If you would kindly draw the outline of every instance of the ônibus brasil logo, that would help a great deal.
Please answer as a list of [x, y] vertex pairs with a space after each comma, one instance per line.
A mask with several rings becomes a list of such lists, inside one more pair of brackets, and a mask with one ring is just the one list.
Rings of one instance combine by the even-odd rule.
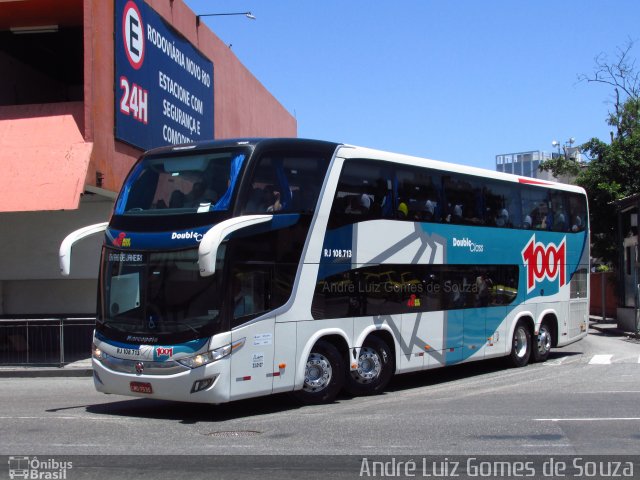
[[522, 251], [522, 256], [527, 272], [527, 293], [529, 293], [534, 289], [536, 284], [545, 280], [554, 281], [559, 277], [559, 287], [566, 285], [566, 235], [558, 247], [553, 242], [546, 245], [540, 242], [536, 242], [535, 233]]

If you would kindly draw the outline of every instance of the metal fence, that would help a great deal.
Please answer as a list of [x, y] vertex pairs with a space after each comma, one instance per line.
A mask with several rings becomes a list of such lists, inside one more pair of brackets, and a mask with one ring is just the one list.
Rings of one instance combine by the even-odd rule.
[[90, 353], [93, 330], [95, 326], [95, 317], [83, 317], [61, 316], [49, 318], [0, 318], [0, 365], [35, 365], [60, 366], [90, 357]]

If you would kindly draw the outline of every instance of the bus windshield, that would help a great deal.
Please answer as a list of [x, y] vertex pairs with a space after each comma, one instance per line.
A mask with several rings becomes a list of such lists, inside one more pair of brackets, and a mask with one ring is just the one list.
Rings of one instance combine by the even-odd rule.
[[[167, 252], [119, 252], [105, 247], [102, 262], [100, 313], [98, 321], [98, 329], [107, 328], [122, 335], [153, 336], [174, 340], [179, 336], [190, 339], [213, 335], [225, 329], [222, 320], [222, 287], [221, 274], [217, 273], [210, 277], [201, 277], [199, 273], [197, 249]], [[223, 245], [218, 251], [217, 262], [221, 272], [225, 249]]]
[[178, 156], [151, 156], [143, 158], [133, 170], [126, 181], [116, 205], [115, 214], [127, 216], [170, 215], [189, 213], [201, 213], [213, 211], [227, 211], [230, 207], [234, 189], [248, 155], [246, 149], [235, 148], [204, 153]]

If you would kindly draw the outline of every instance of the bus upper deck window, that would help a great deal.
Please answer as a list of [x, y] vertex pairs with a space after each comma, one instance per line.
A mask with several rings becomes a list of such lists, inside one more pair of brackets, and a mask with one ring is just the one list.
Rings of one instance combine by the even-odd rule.
[[240, 175], [246, 154], [235, 149], [178, 156], [143, 158], [130, 175], [126, 181], [115, 210], [116, 215], [168, 215], [180, 213], [199, 213], [218, 210], [226, 210], [230, 206], [236, 182]]
[[275, 213], [313, 213], [315, 208], [328, 165], [330, 159], [310, 153], [280, 152], [269, 152], [263, 154], [256, 162], [249, 182], [244, 191], [239, 194], [242, 202], [241, 213], [246, 214]]

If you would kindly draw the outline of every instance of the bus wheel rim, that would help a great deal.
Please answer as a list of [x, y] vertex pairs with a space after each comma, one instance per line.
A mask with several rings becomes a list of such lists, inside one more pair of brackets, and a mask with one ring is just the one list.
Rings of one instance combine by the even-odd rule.
[[526, 333], [523, 328], [518, 328], [514, 337], [514, 347], [516, 354], [519, 358], [523, 358], [526, 354], [528, 345]]
[[551, 338], [550, 333], [547, 328], [543, 326], [540, 329], [538, 337], [538, 349], [539, 353], [544, 354], [550, 350], [551, 346]]
[[358, 359], [358, 367], [356, 371], [350, 372], [355, 380], [360, 383], [369, 383], [379, 377], [382, 370], [382, 364], [379, 355], [374, 349], [367, 347], [363, 347], [360, 352], [360, 355]]
[[311, 353], [308, 359], [306, 367], [304, 385], [303, 389], [308, 392], [317, 392], [322, 390], [328, 386], [332, 377], [332, 369], [330, 361], [325, 356], [318, 353]]

